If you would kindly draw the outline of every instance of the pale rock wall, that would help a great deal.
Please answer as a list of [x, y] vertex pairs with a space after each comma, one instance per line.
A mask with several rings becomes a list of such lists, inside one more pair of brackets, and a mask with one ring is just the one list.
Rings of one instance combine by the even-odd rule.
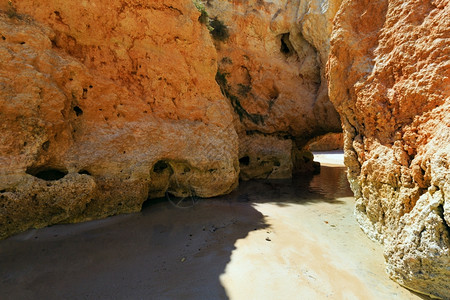
[[372, 238], [384, 242], [388, 273], [394, 280], [411, 289], [447, 299], [450, 299], [450, 167], [450, 1], [446, 0], [362, 0], [358, 1], [344, 1], [336, 17], [331, 42], [331, 52], [328, 63], [329, 95], [340, 114], [343, 122], [345, 138], [345, 162], [349, 170], [349, 179], [356, 196], [356, 216], [364, 231]]
[[[237, 184], [239, 171], [237, 134], [233, 126], [232, 110], [214, 79], [217, 70], [216, 51], [207, 28], [198, 21], [199, 13], [190, 0], [162, 1], [113, 1], [97, 0], [77, 2], [52, 0], [44, 1], [13, 1], [14, 11], [0, 14], [0, 204], [0, 238], [33, 227], [40, 227], [55, 223], [87, 220], [125, 212], [137, 211], [148, 197], [161, 197], [167, 191], [177, 196], [196, 195], [202, 197], [209, 197], [230, 192]], [[2, 7], [8, 9], [3, 0]]]
[[[305, 164], [284, 160], [289, 156], [293, 158], [302, 156], [295, 155], [311, 137], [331, 131], [337, 132], [341, 131], [340, 121], [338, 115], [328, 98], [325, 65], [327, 59], [333, 18], [341, 1], [316, 0], [286, 1], [257, 1], [205, 0], [205, 8], [211, 19], [221, 21], [228, 31], [228, 37], [215, 42], [218, 53], [219, 70], [217, 80], [234, 109], [236, 121], [235, 126], [239, 135], [240, 147], [246, 149], [259, 144], [262, 136], [272, 136], [273, 144], [266, 144], [274, 155], [271, 161], [286, 162], [281, 168], [286, 170], [301, 171], [295, 167]], [[251, 164], [240, 167], [252, 172], [242, 173], [243, 178], [250, 179], [249, 174], [267, 173], [268, 165], [257, 158], [265, 155], [266, 149], [257, 146], [249, 157]], [[277, 155], [278, 148], [277, 143], [283, 144], [287, 140], [292, 141], [293, 149], [286, 148]], [[279, 167], [273, 169], [275, 176], [290, 177], [292, 173], [288, 172], [279, 173]], [[263, 152], [258, 154], [257, 147]]]

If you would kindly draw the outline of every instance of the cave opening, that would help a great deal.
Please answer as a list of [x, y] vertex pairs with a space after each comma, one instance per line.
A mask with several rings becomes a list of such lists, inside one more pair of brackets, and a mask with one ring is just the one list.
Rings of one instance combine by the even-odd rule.
[[83, 110], [78, 106], [75, 106], [73, 109], [77, 117], [83, 114]]
[[49, 167], [40, 167], [36, 168], [27, 168], [26, 173], [33, 176], [46, 181], [54, 181], [59, 180], [65, 177], [68, 173], [68, 171], [64, 169], [60, 169]]
[[245, 166], [248, 166], [250, 163], [250, 158], [249, 156], [245, 156], [239, 159], [239, 163]]
[[153, 172], [156, 173], [161, 173], [169, 167], [168, 163], [164, 160], [159, 160], [158, 163], [157, 161], [153, 167]]
[[285, 33], [280, 35], [280, 43], [281, 41], [280, 52], [282, 53], [286, 56], [290, 56], [295, 53], [294, 47], [293, 46], [290, 41], [290, 33]]

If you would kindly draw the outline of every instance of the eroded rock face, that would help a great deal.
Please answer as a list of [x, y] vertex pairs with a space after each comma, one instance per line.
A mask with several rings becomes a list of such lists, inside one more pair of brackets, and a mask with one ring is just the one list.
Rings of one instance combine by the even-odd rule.
[[55, 1], [16, 1], [12, 13], [0, 13], [0, 238], [33, 227], [40, 227], [55, 223], [87, 220], [124, 212], [138, 211], [147, 197], [160, 197], [167, 191], [177, 196], [196, 195], [202, 197], [209, 197], [229, 192], [236, 186], [239, 172], [237, 135], [234, 128], [231, 108], [216, 82], [216, 51], [207, 28], [198, 21], [199, 13], [191, 1], [96, 1], [72, 2]]
[[240, 142], [240, 161], [240, 176], [243, 180], [256, 179], [277, 179], [288, 178], [292, 176], [293, 161], [292, 156], [292, 141], [289, 139], [282, 139], [272, 136], [265, 136], [260, 134], [256, 134], [251, 136], [243, 136]]
[[390, 276], [401, 284], [417, 291], [448, 299], [450, 295], [450, 167], [450, 2], [446, 0], [437, 1], [407, 0], [385, 0], [371, 1], [345, 1], [336, 18], [331, 43], [331, 52], [328, 64], [329, 93], [343, 120], [345, 136], [345, 160], [349, 170], [349, 179], [357, 199], [356, 215], [364, 231], [371, 237], [385, 244], [387, 267]]
[[[208, 197], [230, 192], [236, 185], [239, 169], [238, 157], [245, 163], [245, 157], [249, 157], [248, 165], [242, 165], [242, 178], [289, 178], [293, 171], [313, 171], [312, 156], [301, 148], [310, 137], [322, 132], [339, 129], [339, 119], [327, 97], [323, 63], [328, 53], [331, 21], [341, 1], [251, 2], [207, 1], [207, 7], [213, 21], [214, 29], [211, 33], [192, 0], [148, 1], [95, 0], [78, 3], [56, 0], [43, 1], [28, 0], [11, 2], [0, 0], [1, 17], [0, 32], [3, 38], [0, 42], [2, 83], [0, 108], [2, 132], [0, 183], [2, 237], [29, 228], [60, 222], [78, 221], [138, 210], [147, 197], [160, 197], [169, 192], [177, 196], [194, 195]], [[227, 32], [220, 31], [220, 25], [226, 26]]]
[[[293, 145], [292, 151], [299, 151], [311, 137], [331, 131], [341, 132], [339, 117], [328, 98], [324, 68], [329, 51], [329, 39], [331, 32], [332, 20], [340, 4], [341, 0], [327, 1], [306, 0], [296, 1], [233, 1], [212, 0], [206, 1], [205, 8], [211, 19], [216, 35], [215, 45], [218, 51], [219, 68], [216, 79], [233, 107], [236, 120], [235, 126], [240, 138], [240, 147], [244, 149], [260, 144], [262, 136], [272, 136], [273, 144], [266, 144], [265, 148], [255, 146], [249, 159], [255, 162], [269, 151], [275, 153], [279, 148], [276, 141], [283, 145], [287, 141]], [[288, 155], [285, 149], [276, 160], [282, 163], [281, 168], [287, 172], [279, 173], [279, 166], [273, 169], [275, 176], [292, 176], [288, 170], [297, 163], [283, 159]], [[250, 174], [267, 174], [268, 164], [261, 165], [256, 163], [240, 167], [250, 172], [243, 172], [243, 179], [251, 178]], [[241, 151], [241, 157], [250, 155]], [[297, 155], [289, 154], [293, 159]]]
[[329, 134], [322, 135], [312, 139], [313, 140], [309, 141], [306, 147], [308, 149], [311, 151], [323, 151], [342, 150], [343, 148], [343, 134], [341, 133], [327, 133]]

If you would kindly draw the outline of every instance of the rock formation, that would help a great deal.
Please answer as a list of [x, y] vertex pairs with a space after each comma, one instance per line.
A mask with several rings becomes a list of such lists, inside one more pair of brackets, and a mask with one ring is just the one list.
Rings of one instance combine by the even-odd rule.
[[208, 1], [206, 7], [211, 19], [206, 18], [203, 2], [187, 0], [147, 1], [96, 0], [75, 2], [56, 0], [38, 1], [34, 0], [12, 1], [0, 0], [0, 45], [1, 57], [0, 124], [2, 128], [0, 155], [0, 238], [30, 228], [61, 222], [74, 222], [139, 210], [146, 198], [160, 197], [169, 192], [177, 196], [195, 195], [209, 197], [229, 192], [237, 185], [241, 162], [242, 178], [287, 178], [294, 170], [313, 171], [311, 153], [300, 149], [308, 139], [319, 133], [339, 130], [338, 115], [327, 98], [324, 65], [328, 53], [332, 19], [340, 2], [307, 1], [267, 3], [258, 1], [239, 3], [227, 1]]
[[239, 138], [242, 179], [259, 178], [282, 178], [291, 177], [292, 171], [301, 171], [310, 170], [312, 161], [300, 150], [310, 138], [331, 131], [337, 132], [341, 131], [340, 121], [337, 113], [328, 98], [325, 68], [329, 50], [329, 38], [331, 33], [332, 21], [341, 1], [298, 0], [294, 1], [255, 1], [210, 0], [206, 2], [205, 9], [212, 21], [211, 25], [217, 33], [215, 44], [218, 51], [218, 68], [217, 81], [233, 107], [236, 121], [235, 125]]
[[351, 185], [356, 197], [356, 216], [364, 231], [372, 238], [384, 242], [388, 273], [394, 280], [411, 289], [446, 299], [450, 298], [450, 112], [450, 0], [360, 0], [343, 2], [335, 21], [331, 43], [331, 52], [328, 64], [329, 95], [342, 117], [345, 136], [345, 160]]
[[217, 55], [208, 29], [198, 21], [199, 13], [190, 0], [158, 1], [44, 1], [24, 0], [2, 5], [6, 12], [0, 14], [0, 129], [0, 238], [33, 227], [40, 227], [55, 223], [87, 220], [124, 212], [137, 211], [148, 197], [161, 197], [167, 191], [177, 196], [193, 195], [209, 197], [229, 192], [236, 186], [239, 172], [237, 135], [233, 126], [231, 107], [215, 81]]
[[0, 0], [0, 230], [0, 238], [31, 228], [62, 222], [74, 222], [139, 210], [146, 198], [161, 197], [167, 192], [180, 197], [191, 195], [209, 197], [230, 192], [237, 184], [239, 178], [284, 178], [299, 170], [313, 170], [312, 156], [304, 147], [312, 137], [341, 130], [339, 116], [330, 102], [330, 98], [339, 112], [344, 129], [344, 146], [350, 184], [356, 196], [356, 215], [365, 233], [385, 245], [388, 272], [392, 278], [409, 288], [438, 297], [450, 298], [450, 172], [450, 0], [314, 0], [276, 1], [186, 0], [128, 1], [122, 0], [44, 1], [30, 0], [12, 1]]
[[318, 136], [309, 141], [306, 147], [305, 148], [311, 151], [323, 151], [342, 150], [343, 148], [343, 134], [341, 133], [329, 133], [324, 135]]

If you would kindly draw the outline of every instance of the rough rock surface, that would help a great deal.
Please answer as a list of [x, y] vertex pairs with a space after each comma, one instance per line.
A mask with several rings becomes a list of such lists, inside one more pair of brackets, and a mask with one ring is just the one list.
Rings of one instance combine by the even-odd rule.
[[342, 150], [343, 148], [343, 134], [341, 133], [327, 133], [329, 134], [322, 135], [317, 137], [310, 140], [305, 148], [309, 149], [311, 151], [321, 151]]
[[249, 2], [207, 1], [214, 31], [210, 32], [198, 9], [199, 1], [183, 0], [151, 1], [95, 0], [78, 3], [58, 0], [38, 1], [34, 0], [12, 1], [0, 0], [1, 20], [0, 29], [1, 73], [0, 124], [2, 128], [0, 160], [1, 237], [26, 229], [54, 223], [86, 220], [123, 212], [136, 211], [148, 197], [159, 197], [168, 192], [178, 196], [195, 195], [208, 197], [230, 192], [236, 185], [241, 157], [243, 178], [289, 178], [293, 171], [313, 171], [312, 155], [300, 149], [309, 138], [319, 133], [339, 130], [338, 115], [328, 100], [323, 62], [328, 53], [332, 19], [341, 1]]
[[153, 1], [113, 1], [97, 0], [77, 2], [52, 0], [46, 1], [25, 0], [13, 2], [13, 7], [2, 1], [2, 7], [6, 13], [0, 13], [0, 238], [31, 227], [41, 227], [53, 223], [78, 221], [138, 210], [147, 198], [162, 196], [167, 190], [178, 197], [190, 194], [206, 197], [227, 193], [236, 186], [239, 172], [237, 135], [233, 126], [232, 108], [222, 94], [215, 80], [217, 66], [215, 49], [208, 29], [198, 21], [199, 13], [191, 0]]
[[288, 178], [292, 176], [292, 170], [293, 166], [292, 161], [292, 141], [289, 139], [278, 139], [277, 137], [260, 135], [243, 136], [240, 144], [241, 146], [239, 150], [240, 164], [240, 176], [243, 180], [256, 179], [277, 179]]
[[[300, 150], [310, 138], [330, 131], [341, 132], [339, 117], [327, 96], [327, 83], [324, 70], [327, 59], [333, 18], [341, 2], [340, 0], [256, 1], [208, 0], [204, 6], [211, 19], [216, 35], [215, 44], [218, 51], [219, 70], [217, 76], [217, 80], [234, 109], [240, 147], [246, 149], [260, 144], [261, 136], [272, 136], [273, 144], [267, 143], [264, 148], [258, 147], [254, 148], [251, 154], [240, 151], [240, 158], [250, 155], [250, 159], [254, 164], [240, 166], [249, 172], [240, 173], [247, 179], [252, 172], [259, 178], [258, 174], [267, 173], [269, 166], [256, 163], [261, 156], [265, 157], [268, 147], [274, 156], [280, 147], [276, 143], [284, 144], [288, 140], [293, 146], [292, 152]], [[277, 165], [273, 170], [276, 177], [283, 176], [290, 177], [292, 165], [304, 165], [284, 159], [289, 155], [283, 150], [276, 160], [282, 163], [281, 168], [287, 172], [280, 173]], [[298, 156], [289, 154], [293, 159]]]
[[446, 299], [450, 298], [450, 99], [450, 0], [362, 0], [358, 1], [344, 1], [336, 18], [331, 43], [331, 52], [328, 64], [329, 93], [342, 118], [345, 135], [345, 160], [349, 170], [349, 179], [357, 199], [356, 215], [364, 231], [371, 237], [384, 243], [388, 272], [393, 279], [410, 289]]

